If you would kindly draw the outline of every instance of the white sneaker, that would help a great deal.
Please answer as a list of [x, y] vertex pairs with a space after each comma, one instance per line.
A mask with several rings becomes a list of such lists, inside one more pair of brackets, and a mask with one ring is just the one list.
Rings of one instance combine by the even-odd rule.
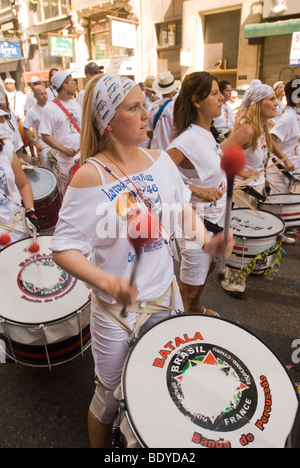
[[240, 273], [236, 270], [230, 269], [231, 268], [226, 268], [225, 276], [225, 280], [221, 282], [222, 288], [227, 291], [231, 293], [235, 293], [242, 294], [245, 292], [246, 288], [246, 280], [245, 278], [234, 281], [234, 280], [239, 274]]
[[281, 241], [285, 244], [294, 244], [296, 243], [296, 239], [293, 237], [288, 236], [284, 234], [283, 237], [283, 241]]

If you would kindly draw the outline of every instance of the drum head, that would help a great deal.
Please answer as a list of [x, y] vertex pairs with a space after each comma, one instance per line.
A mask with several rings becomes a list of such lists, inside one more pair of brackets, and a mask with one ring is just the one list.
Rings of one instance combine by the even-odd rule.
[[[235, 237], [240, 238], [258, 238], [262, 239], [277, 236], [284, 231], [284, 224], [280, 218], [275, 215], [265, 211], [258, 211], [263, 218], [263, 219], [253, 211], [249, 209], [240, 208], [232, 209], [231, 220], [231, 228], [233, 231]], [[219, 226], [223, 226], [223, 221], [221, 221]]]
[[190, 314], [178, 316], [168, 319], [153, 327], [140, 338], [130, 353], [124, 367], [122, 389], [129, 421], [141, 445], [150, 448], [194, 448], [211, 447], [219, 448], [234, 447], [277, 448], [285, 446], [286, 439], [292, 427], [298, 406], [297, 394], [287, 371], [270, 349], [251, 333], [237, 325], [226, 320], [208, 316]]
[[34, 201], [42, 200], [51, 194], [55, 189], [57, 185], [57, 179], [55, 175], [50, 169], [44, 168], [39, 167], [34, 169], [25, 169], [26, 176], [29, 181], [32, 188]]
[[73, 313], [84, 307], [89, 302], [89, 291], [84, 284], [68, 274], [56, 265], [52, 258], [52, 253], [49, 249], [51, 236], [41, 236], [36, 239], [40, 247], [39, 253], [31, 254], [28, 249], [32, 243], [32, 239], [21, 240], [3, 249], [0, 254], [0, 260], [2, 276], [0, 284], [1, 309], [0, 316], [9, 321], [21, 324], [43, 324], [56, 321]]

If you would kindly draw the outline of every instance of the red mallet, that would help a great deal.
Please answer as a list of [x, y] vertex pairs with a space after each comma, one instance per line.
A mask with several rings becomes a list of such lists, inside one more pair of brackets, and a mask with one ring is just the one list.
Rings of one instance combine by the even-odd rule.
[[[224, 152], [221, 162], [221, 166], [222, 170], [226, 173], [227, 179], [227, 198], [225, 215], [224, 226], [224, 241], [226, 244], [228, 236], [230, 227], [231, 219], [232, 203], [233, 195], [234, 179], [237, 174], [244, 169], [246, 163], [246, 159], [245, 154], [241, 147], [237, 146], [232, 146]], [[219, 278], [221, 281], [225, 279], [226, 261], [223, 259], [221, 259], [220, 264], [219, 274]]]
[[11, 238], [8, 233], [3, 233], [0, 237], [0, 245], [4, 245], [3, 246], [7, 245], [11, 242]]
[[[152, 213], [148, 212], [140, 212], [137, 216], [130, 220], [128, 226], [128, 238], [131, 243], [135, 249], [136, 253], [136, 257], [130, 281], [132, 287], [135, 283], [140, 256], [141, 250], [145, 245], [150, 245], [160, 238], [160, 224], [158, 219], [156, 215]], [[124, 318], [127, 316], [128, 310], [128, 306], [124, 305], [121, 312], [121, 317]]]
[[40, 249], [40, 247], [36, 241], [37, 236], [37, 232], [35, 228], [33, 231], [33, 241], [29, 248], [28, 249], [29, 252], [34, 253], [38, 252]]

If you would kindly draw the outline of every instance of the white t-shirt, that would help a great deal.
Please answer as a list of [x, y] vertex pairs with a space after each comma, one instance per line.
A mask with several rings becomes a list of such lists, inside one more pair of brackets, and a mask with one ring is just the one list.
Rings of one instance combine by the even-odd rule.
[[[244, 170], [246, 171], [250, 170], [259, 171], [261, 176], [255, 181], [250, 181], [247, 185], [254, 186], [263, 185], [265, 182], [265, 173], [261, 170], [264, 168], [268, 158], [268, 150], [264, 131], [263, 130], [258, 140], [257, 146], [254, 150], [251, 146], [251, 148], [244, 150], [245, 155], [246, 159], [246, 162]], [[235, 183], [240, 183], [243, 179], [237, 176], [235, 179]]]
[[15, 153], [16, 152], [24, 146], [23, 143], [16, 120], [12, 115], [11, 119], [9, 121], [5, 119], [4, 123], [0, 123], [0, 138], [6, 137], [8, 139], [12, 142], [14, 149]]
[[154, 130], [153, 129], [155, 118], [158, 112], [161, 107], [169, 98], [163, 98], [156, 101], [149, 106], [148, 111], [150, 117], [148, 121], [148, 131], [153, 131], [153, 137], [151, 141], [150, 149], [157, 149], [166, 150], [169, 144], [172, 140], [172, 133], [174, 129], [173, 118], [174, 104], [174, 100], [172, 100], [167, 104], [158, 120], [157, 124]]
[[[68, 148], [80, 149], [80, 134], [61, 108], [56, 104], [52, 102], [48, 102], [44, 108], [44, 110], [41, 116], [40, 129], [40, 134], [50, 135], [62, 145]], [[81, 128], [81, 108], [76, 101], [73, 99], [69, 101], [60, 101], [62, 104], [70, 114], [77, 125]], [[56, 157], [59, 162], [69, 161], [70, 159], [63, 152], [58, 152]]]
[[56, 89], [52, 88], [53, 87], [49, 87], [46, 89], [48, 97], [48, 102], [50, 102], [55, 98], [56, 98], [58, 93], [57, 93]]
[[81, 89], [78, 94], [76, 100], [78, 104], [82, 107], [83, 103], [83, 102], [85, 91], [84, 89]]
[[280, 148], [287, 157], [293, 162], [296, 167], [300, 167], [300, 109], [293, 108], [291, 107], [287, 107], [275, 126], [271, 129], [270, 133], [275, 135], [279, 139], [278, 144]]
[[[15, 178], [14, 173], [12, 168], [13, 154], [14, 150], [12, 144], [9, 140], [5, 139], [3, 148], [0, 154], [0, 222], [4, 224], [10, 224], [14, 216], [19, 209], [19, 207], [21, 204], [21, 197], [18, 189], [15, 182]], [[2, 231], [0, 228], [0, 235]]]
[[213, 124], [216, 129], [221, 132], [226, 133], [230, 132], [234, 128], [235, 122], [235, 117], [230, 105], [226, 104], [222, 104], [222, 112], [220, 116], [214, 119]]
[[[136, 205], [136, 198], [120, 181], [116, 180], [108, 184], [87, 188], [74, 188], [69, 186], [65, 195], [58, 222], [50, 247], [54, 251], [61, 251], [71, 249], [77, 249], [87, 256], [91, 254], [91, 261], [98, 267], [118, 277], [125, 277], [130, 278], [136, 254], [134, 249], [127, 237], [127, 218], [128, 206]], [[165, 222], [173, 208], [176, 217], [190, 199], [190, 191], [183, 183], [176, 167], [168, 155], [162, 152], [158, 159], [146, 170], [129, 176], [159, 219], [162, 215], [161, 223], [169, 234], [173, 234], [175, 228], [169, 231], [172, 226]], [[142, 249], [136, 282], [138, 289], [138, 301], [149, 301], [159, 297], [171, 283], [174, 276], [173, 261], [168, 248], [163, 239], [159, 239], [149, 246]], [[115, 303], [114, 299], [96, 288], [93, 288], [94, 293], [101, 299], [108, 303]], [[129, 180], [125, 177], [121, 178], [134, 190]], [[168, 239], [167, 233], [163, 230], [163, 238]]]
[[27, 129], [32, 129], [34, 134], [35, 139], [40, 143], [44, 144], [45, 147], [45, 143], [42, 140], [41, 136], [39, 132], [39, 127], [40, 123], [41, 115], [43, 111], [44, 107], [42, 107], [37, 104], [36, 104], [28, 110], [26, 114], [25, 118], [23, 122], [23, 127]]
[[[221, 170], [221, 160], [222, 154], [212, 134], [208, 131], [198, 125], [192, 124], [189, 128], [171, 142], [168, 149], [176, 148], [184, 154], [193, 165], [195, 169], [187, 170], [178, 167], [184, 182], [202, 188], [216, 188], [224, 192], [223, 197], [218, 201], [216, 206], [212, 203], [204, 203], [205, 218], [213, 223], [217, 223], [224, 215], [226, 203], [226, 196], [225, 191], [227, 186], [225, 173]], [[192, 195], [191, 200], [194, 206], [201, 201], [198, 197]]]
[[35, 97], [33, 92], [29, 93], [31, 94], [28, 94], [25, 102], [24, 109], [26, 111], [28, 111], [30, 107], [31, 107], [38, 102], [37, 101]]
[[24, 115], [24, 107], [26, 99], [26, 95], [20, 91], [7, 92], [6, 90], [6, 92], [10, 106], [16, 117], [20, 119], [23, 119]]

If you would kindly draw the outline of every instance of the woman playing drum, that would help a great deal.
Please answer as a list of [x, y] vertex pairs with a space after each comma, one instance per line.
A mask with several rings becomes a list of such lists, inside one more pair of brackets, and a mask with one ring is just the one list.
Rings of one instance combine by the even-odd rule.
[[[283, 153], [287, 155], [296, 168], [296, 172], [300, 172], [300, 101], [299, 97], [300, 87], [300, 79], [294, 79], [286, 84], [285, 91], [288, 104], [279, 120], [277, 121], [275, 126], [271, 130], [271, 137], [274, 142], [278, 144]], [[288, 193], [289, 191], [290, 180], [277, 167], [273, 166], [273, 161], [271, 160], [268, 166], [272, 166], [267, 169], [267, 177], [277, 189], [272, 188], [271, 194]]]
[[[30, 234], [29, 226], [39, 230], [39, 223], [34, 210], [33, 196], [31, 186], [22, 169], [21, 164], [14, 150], [11, 142], [4, 138], [0, 140], [0, 250], [8, 244], [26, 237]], [[24, 209], [22, 206], [22, 199], [23, 203]]]
[[[224, 216], [226, 201], [225, 191], [226, 187], [226, 177], [221, 168], [221, 153], [210, 130], [212, 120], [221, 115], [223, 97], [220, 92], [216, 78], [205, 72], [196, 72], [187, 76], [183, 81], [180, 93], [175, 103], [174, 114], [175, 138], [170, 145], [167, 151], [177, 166], [185, 183], [189, 185], [192, 195], [191, 201], [195, 210], [203, 208], [206, 220], [216, 224]], [[214, 311], [206, 309], [200, 305], [200, 299], [209, 275], [213, 270], [215, 264], [212, 257], [199, 246], [193, 245], [187, 237], [181, 235], [177, 238], [181, 252], [180, 289], [183, 300], [185, 312], [216, 314]]]
[[[294, 165], [282, 152], [275, 141], [271, 140], [269, 130], [269, 119], [271, 119], [276, 115], [277, 107], [277, 103], [274, 90], [270, 86], [262, 84], [259, 80], [253, 80], [250, 87], [246, 92], [241, 107], [242, 110], [238, 118], [234, 129], [229, 139], [222, 143], [221, 147], [223, 151], [228, 150], [233, 145], [237, 145], [243, 148], [246, 156], [246, 165], [244, 170], [236, 177], [235, 182], [241, 184], [243, 180], [249, 179], [245, 184], [254, 188], [258, 193], [263, 194], [265, 189], [265, 175], [264, 170], [267, 163], [269, 151], [272, 151], [283, 163], [288, 170], [294, 169]], [[246, 287], [245, 280], [237, 282], [232, 282], [232, 273], [237, 274], [227, 269], [227, 280], [222, 283], [223, 288], [230, 292], [244, 293]], [[241, 207], [246, 207], [250, 204], [255, 205], [257, 200], [256, 198], [243, 192], [242, 190], [236, 190], [234, 201]]]
[[[194, 221], [196, 230], [189, 229], [191, 236], [197, 234], [197, 240], [210, 255], [229, 256], [233, 246], [232, 236], [225, 247], [222, 235], [211, 238], [189, 205], [190, 192], [182, 182], [176, 167], [167, 154], [158, 150], [146, 151], [136, 146], [147, 138], [147, 114], [141, 89], [129, 78], [107, 75], [93, 78], [86, 90], [83, 105], [83, 122], [81, 146], [82, 167], [77, 171], [66, 193], [52, 244], [54, 260], [66, 271], [88, 284], [93, 289], [91, 320], [92, 346], [97, 382], [97, 388], [89, 410], [89, 433], [92, 447], [111, 447], [111, 428], [118, 405], [113, 393], [120, 383], [123, 365], [129, 350], [128, 342], [143, 322], [150, 317], [146, 324], [147, 328], [167, 317], [176, 309], [182, 308], [182, 303], [174, 277], [173, 260], [169, 250], [170, 242], [160, 237], [139, 252], [140, 260], [134, 287], [129, 280], [137, 254], [128, 239], [127, 231], [138, 211], [150, 209], [159, 216], [175, 202], [177, 211], [185, 214], [185, 230], [189, 228], [189, 220]], [[122, 318], [121, 313], [124, 304], [129, 306], [127, 317]]]

